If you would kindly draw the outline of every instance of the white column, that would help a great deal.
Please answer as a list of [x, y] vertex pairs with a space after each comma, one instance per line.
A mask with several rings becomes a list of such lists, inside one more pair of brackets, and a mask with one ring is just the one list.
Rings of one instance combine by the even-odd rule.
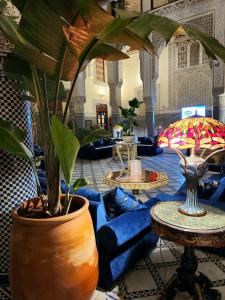
[[145, 104], [146, 111], [145, 114], [145, 118], [147, 131], [147, 135], [150, 136], [154, 136], [155, 124], [155, 114], [156, 92], [156, 80], [153, 80], [152, 75], [153, 74], [152, 63], [153, 56], [149, 54], [146, 52], [140, 52], [140, 61], [141, 73], [141, 77], [143, 84], [143, 100]]
[[119, 107], [121, 104], [121, 87], [123, 82], [122, 77], [122, 62], [118, 61], [109, 61], [108, 60], [107, 65], [108, 83], [109, 87], [110, 103], [111, 107], [112, 127], [120, 121], [120, 111]]

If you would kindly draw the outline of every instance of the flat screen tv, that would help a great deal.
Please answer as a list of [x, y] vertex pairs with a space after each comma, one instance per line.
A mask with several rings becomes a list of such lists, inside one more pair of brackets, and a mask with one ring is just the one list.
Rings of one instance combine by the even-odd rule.
[[205, 106], [200, 106], [199, 104], [199, 106], [183, 107], [182, 110], [182, 119], [195, 115], [205, 116], [205, 110], [206, 112]]

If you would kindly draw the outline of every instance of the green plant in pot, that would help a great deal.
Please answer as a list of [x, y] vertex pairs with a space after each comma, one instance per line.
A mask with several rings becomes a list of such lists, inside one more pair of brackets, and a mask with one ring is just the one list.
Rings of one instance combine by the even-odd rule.
[[135, 118], [137, 115], [135, 112], [136, 109], [139, 108], [139, 107], [142, 102], [137, 99], [138, 98], [133, 98], [133, 99], [129, 101], [129, 108], [124, 108], [121, 106], [119, 106], [123, 119], [121, 123], [121, 124], [123, 128], [123, 140], [126, 142], [132, 142], [134, 138], [134, 134], [133, 133], [134, 127], [139, 125]]
[[[25, 202], [19, 209], [13, 212], [13, 223], [11, 249], [11, 285], [14, 298], [18, 300], [36, 299], [49, 300], [66, 300], [77, 299], [84, 300], [89, 298], [96, 286], [98, 273], [97, 256], [93, 229], [90, 216], [88, 212], [88, 200], [82, 197], [73, 196], [71, 189], [75, 189], [84, 184], [83, 180], [79, 180], [75, 183], [71, 182], [72, 174], [79, 147], [103, 136], [105, 132], [99, 129], [94, 131], [84, 129], [76, 130], [75, 134], [66, 126], [67, 114], [72, 94], [78, 75], [93, 58], [100, 57], [106, 60], [119, 60], [129, 57], [113, 45], [118, 44], [127, 45], [136, 50], [145, 50], [151, 53], [155, 52], [154, 48], [148, 37], [151, 32], [155, 31], [168, 42], [173, 35], [186, 34], [202, 43], [208, 55], [215, 59], [217, 55], [225, 61], [225, 48], [216, 40], [205, 33], [186, 25], [182, 25], [167, 18], [147, 13], [117, 11], [116, 16], [112, 16], [99, 5], [106, 5], [108, 1], [87, 0], [66, 1], [60, 0], [13, 0], [13, 4], [20, 10], [21, 17], [17, 25], [11, 17], [0, 15], [0, 28], [14, 45], [14, 56], [9, 58], [5, 67], [8, 77], [17, 79], [16, 87], [29, 93], [30, 100], [36, 101], [39, 112], [46, 168], [47, 182], [47, 197], [43, 196], [37, 180], [39, 198]], [[0, 148], [30, 161], [36, 175], [32, 156], [23, 144], [23, 132], [5, 122], [0, 122]], [[71, 81], [71, 88], [67, 96], [65, 109], [62, 119], [58, 112], [57, 107], [63, 92], [63, 81]], [[63, 173], [67, 186], [66, 195], [60, 195], [60, 169]], [[53, 115], [50, 117], [49, 102], [53, 108]]]

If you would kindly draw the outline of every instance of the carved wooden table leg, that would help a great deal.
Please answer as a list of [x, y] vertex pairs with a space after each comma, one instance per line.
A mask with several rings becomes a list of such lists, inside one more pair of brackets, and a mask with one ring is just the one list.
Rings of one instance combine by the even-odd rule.
[[201, 273], [197, 276], [196, 273], [198, 267], [198, 263], [196, 255], [194, 253], [194, 247], [185, 247], [184, 252], [181, 257], [181, 266], [177, 270], [177, 272], [166, 285], [159, 300], [172, 300], [175, 298], [177, 291], [188, 292], [192, 296], [193, 300], [221, 300], [221, 295], [217, 290], [211, 289], [212, 285], [211, 282], [207, 276]]

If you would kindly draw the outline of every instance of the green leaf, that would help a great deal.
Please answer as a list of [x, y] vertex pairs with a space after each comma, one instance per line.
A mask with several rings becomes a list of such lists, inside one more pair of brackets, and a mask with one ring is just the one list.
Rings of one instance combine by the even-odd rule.
[[133, 99], [129, 101], [129, 106], [133, 108], [139, 108], [140, 104], [144, 102], [139, 101], [137, 98], [133, 98]]
[[97, 43], [95, 47], [89, 52], [88, 57], [89, 59], [93, 59], [99, 57], [100, 57], [105, 60], [109, 60], [111, 61], [116, 60], [120, 60], [125, 59], [130, 57], [118, 49], [109, 44], [103, 43]]
[[108, 25], [114, 20], [114, 17], [109, 14], [99, 6], [96, 0], [90, 0], [86, 1], [82, 0], [77, 0], [77, 4], [79, 11], [80, 14], [86, 24], [88, 23], [90, 27], [94, 33], [98, 33], [100, 32]]
[[[133, 49], [142, 50], [146, 50], [150, 52], [154, 52], [154, 48], [151, 42], [146, 38], [144, 40], [139, 37], [135, 31], [133, 31], [129, 30], [129, 25], [132, 24], [133, 20], [140, 16], [141, 15], [140, 13], [132, 12], [127, 12], [119, 10], [118, 9], [118, 14], [117, 18], [114, 19], [112, 23], [106, 24], [105, 28], [99, 33], [98, 32], [97, 37], [101, 40], [108, 42], [115, 43], [120, 43], [124, 45], [128, 45]], [[143, 24], [140, 25], [143, 26]]]
[[56, 71], [57, 65], [57, 63], [55, 59], [49, 56], [48, 56], [42, 52], [23, 37], [17, 30], [17, 26], [15, 22], [12, 22], [12, 20], [6, 16], [0, 15], [0, 27], [4, 33], [13, 44], [14, 46], [14, 50], [16, 54], [25, 60], [31, 63], [36, 65], [39, 68], [43, 70], [50, 76], [54, 76]]
[[[122, 13], [122, 16], [119, 15], [118, 17], [113, 20], [113, 22], [109, 22], [107, 21], [104, 28], [100, 31], [96, 33], [97, 38], [98, 38], [103, 41], [113, 43], [119, 43], [124, 45], [128, 45], [133, 49], [142, 50], [146, 50], [150, 52], [154, 52], [154, 48], [151, 42], [147, 39], [144, 40], [139, 37], [136, 32], [129, 30], [129, 25], [133, 21], [134, 13], [126, 12], [128, 13]], [[135, 14], [135, 16], [139, 16], [139, 12], [138, 14]], [[98, 10], [98, 8], [95, 9]]]
[[126, 28], [126, 27], [132, 20], [132, 18], [130, 16], [125, 18], [118, 17], [113, 20], [109, 25], [105, 26], [103, 30], [98, 34], [97, 33], [97, 37], [101, 40], [110, 40], [110, 38], [117, 36], [122, 30]]
[[51, 128], [51, 135], [54, 146], [61, 165], [62, 171], [64, 175], [66, 182], [67, 185], [70, 185], [71, 180], [74, 168], [75, 161], [80, 147], [80, 144], [78, 140], [70, 129], [62, 123], [62, 121], [56, 116], [52, 116], [51, 123], [52, 121]]
[[130, 24], [129, 23], [128, 29], [134, 33], [138, 36], [143, 40], [147, 40], [149, 36], [153, 31], [161, 36], [168, 42], [176, 31], [180, 26], [180, 24], [166, 17], [160, 16], [156, 16], [158, 15], [148, 13], [144, 13]]
[[[18, 26], [18, 32], [27, 40], [38, 49], [41, 53], [45, 53], [55, 61], [53, 78], [57, 78], [62, 62], [63, 62], [62, 74], [61, 79], [64, 80], [72, 80], [78, 68], [78, 60], [74, 58], [74, 55], [67, 46], [65, 35], [62, 27], [69, 25], [62, 17], [62, 15], [56, 12], [53, 1], [40, 0], [36, 1], [31, 0], [27, 0], [26, 6], [24, 8], [21, 20]], [[36, 66], [51, 77], [53, 76], [46, 72], [47, 67], [42, 66], [41, 68], [34, 62]], [[77, 13], [72, 16], [72, 25], [76, 23], [77, 17]], [[61, 3], [61, 8], [65, 1], [57, 1], [57, 7]], [[75, 7], [70, 0], [70, 8]], [[68, 3], [67, 5], [67, 12], [68, 10]]]
[[191, 26], [185, 25], [183, 27], [186, 32], [190, 37], [191, 38], [195, 40], [199, 40], [204, 48], [208, 56], [214, 59], [216, 59], [216, 56], [220, 57], [225, 63], [225, 50], [224, 46], [219, 43], [216, 39], [207, 33], [205, 32], [203, 32], [198, 29]]
[[25, 158], [29, 160], [31, 159], [31, 157], [30, 153], [28, 153], [27, 149], [23, 143], [21, 141], [23, 140], [24, 136], [24, 131], [12, 125], [8, 122], [4, 121], [1, 118], [0, 123], [0, 149], [4, 150], [14, 155]]
[[84, 178], [80, 178], [76, 180], [73, 185], [73, 191], [75, 192], [80, 188], [85, 186], [89, 184], [89, 182]]
[[1, 127], [5, 129], [9, 132], [20, 142], [21, 142], [25, 139], [26, 135], [26, 131], [21, 129], [18, 127], [14, 125], [10, 122], [4, 120], [0, 118], [0, 127]]
[[94, 129], [78, 128], [80, 129], [77, 129], [75, 134], [76, 134], [77, 139], [79, 140], [80, 146], [83, 146], [89, 144], [89, 143], [97, 141], [102, 138], [106, 138], [111, 136], [111, 133], [105, 130], [100, 128]]
[[67, 1], [61, 0], [45, 0], [46, 3], [53, 9], [55, 13], [64, 18], [68, 23], [72, 24], [74, 21], [74, 16], [77, 16], [78, 12], [78, 7], [76, 1], [72, 0]]

